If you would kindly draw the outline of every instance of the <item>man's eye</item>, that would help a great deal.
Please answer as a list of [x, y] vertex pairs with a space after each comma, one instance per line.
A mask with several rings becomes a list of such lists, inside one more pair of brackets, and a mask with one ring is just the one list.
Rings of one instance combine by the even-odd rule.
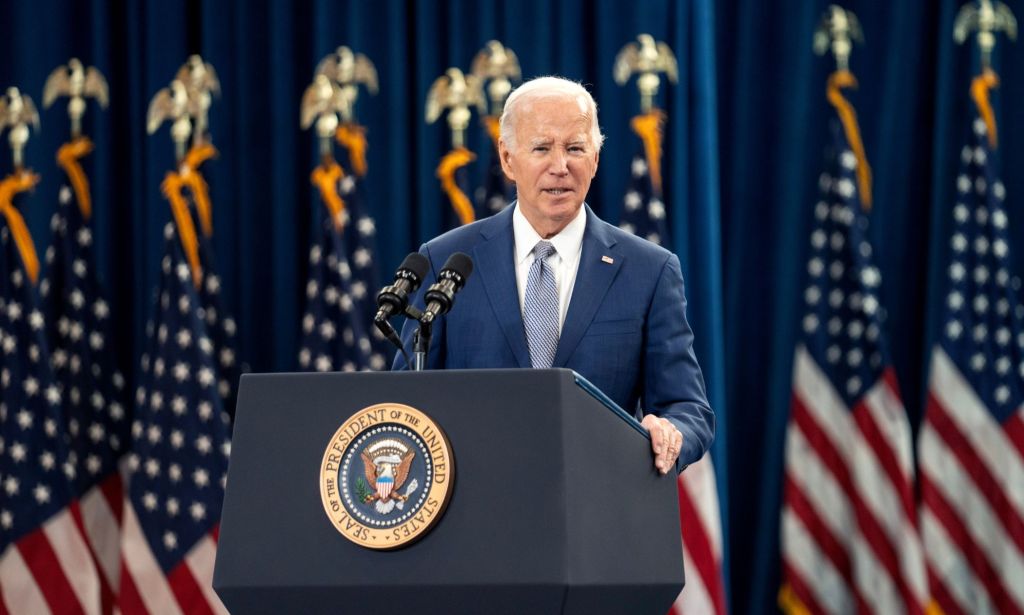
[[545, 146], [535, 146], [533, 149], [534, 152], [544, 152], [548, 151], [549, 148]]

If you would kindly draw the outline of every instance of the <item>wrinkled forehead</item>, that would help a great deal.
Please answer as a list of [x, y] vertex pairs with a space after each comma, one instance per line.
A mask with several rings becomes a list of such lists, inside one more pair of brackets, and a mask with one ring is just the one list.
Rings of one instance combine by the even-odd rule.
[[585, 97], [562, 94], [543, 94], [534, 96], [520, 102], [520, 116], [516, 120], [516, 132], [529, 137], [541, 133], [579, 133], [589, 140], [590, 132], [594, 119]]

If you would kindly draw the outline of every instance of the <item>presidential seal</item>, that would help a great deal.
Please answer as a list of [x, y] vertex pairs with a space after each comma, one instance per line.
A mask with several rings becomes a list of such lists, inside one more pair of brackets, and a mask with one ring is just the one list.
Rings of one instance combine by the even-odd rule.
[[352, 542], [371, 549], [393, 549], [410, 543], [425, 535], [442, 516], [452, 491], [454, 468], [450, 444], [442, 431], [428, 416], [416, 409], [402, 404], [385, 403], [364, 408], [345, 421], [332, 437], [323, 456], [320, 471], [320, 493], [325, 512], [336, 530]]

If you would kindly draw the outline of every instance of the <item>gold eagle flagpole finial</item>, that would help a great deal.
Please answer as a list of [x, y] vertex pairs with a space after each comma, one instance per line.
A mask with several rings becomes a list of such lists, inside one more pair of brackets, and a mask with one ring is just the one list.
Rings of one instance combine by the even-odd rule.
[[378, 94], [379, 88], [377, 71], [372, 61], [362, 53], [356, 53], [346, 46], [339, 46], [336, 51], [323, 58], [318, 64], [315, 70], [315, 75], [323, 75], [336, 83], [340, 90], [337, 95], [338, 108], [342, 122], [349, 123], [354, 122], [354, 111], [359, 92], [359, 84], [364, 85], [368, 92], [373, 95]]
[[69, 96], [68, 111], [71, 122], [71, 136], [73, 141], [81, 137], [81, 121], [86, 109], [86, 98], [95, 98], [103, 109], [109, 105], [109, 91], [107, 82], [101, 72], [93, 66], [86, 68], [78, 58], [71, 58], [66, 65], [60, 66], [53, 70], [45, 82], [43, 96], [43, 107], [48, 108], [61, 96]]
[[331, 140], [335, 133], [339, 123], [339, 116], [346, 104], [341, 86], [323, 73], [318, 72], [315, 76], [313, 81], [306, 89], [302, 97], [300, 107], [300, 127], [305, 130], [315, 125], [321, 157], [325, 159], [333, 158]]
[[176, 160], [179, 164], [184, 159], [187, 142], [192, 132], [192, 124], [190, 118], [188, 93], [185, 84], [176, 79], [171, 82], [169, 86], [158, 91], [151, 101], [147, 113], [147, 133], [153, 135], [165, 120], [172, 122], [171, 131], [172, 139], [175, 145]]
[[849, 59], [854, 41], [859, 44], [864, 44], [863, 32], [855, 14], [837, 5], [830, 5], [823, 16], [819, 25], [814, 32], [813, 47], [816, 55], [824, 55], [827, 51], [831, 51], [836, 61], [838, 71], [849, 71]]
[[213, 96], [220, 96], [220, 83], [214, 67], [197, 54], [192, 54], [188, 59], [179, 69], [175, 78], [185, 86], [188, 101], [187, 106], [188, 113], [196, 121], [192, 133], [193, 147], [212, 142], [209, 129], [209, 110], [212, 105]]
[[24, 148], [29, 138], [29, 123], [38, 132], [40, 125], [39, 115], [33, 101], [28, 95], [22, 94], [17, 87], [9, 87], [5, 95], [0, 98], [0, 134], [5, 129], [9, 128], [9, 135], [8, 139], [12, 150], [13, 162], [15, 169], [20, 172], [24, 166], [23, 155]]
[[501, 117], [505, 100], [512, 90], [512, 81], [521, 81], [521, 69], [516, 53], [496, 40], [491, 40], [486, 45], [475, 57], [472, 63], [471, 72], [481, 83], [489, 82], [486, 89], [491, 102], [491, 114], [495, 117]]
[[980, 0], [976, 3], [971, 2], [963, 6], [958, 13], [954, 23], [954, 40], [959, 44], [964, 43], [972, 31], [976, 31], [978, 45], [981, 52], [981, 66], [983, 72], [991, 69], [991, 54], [996, 42], [995, 33], [1000, 31], [1004, 32], [1012, 40], [1016, 40], [1017, 28], [1017, 22], [1010, 8], [1001, 2], [992, 2], [988, 0]]
[[483, 95], [480, 79], [472, 74], [466, 75], [458, 68], [450, 67], [444, 75], [436, 79], [428, 92], [426, 103], [426, 122], [433, 123], [438, 119], [445, 109], [449, 109], [447, 119], [452, 135], [452, 144], [454, 148], [464, 148], [464, 135], [471, 116], [470, 105], [475, 106], [481, 114], [486, 113], [486, 106]]
[[633, 73], [638, 73], [637, 85], [641, 96], [641, 110], [644, 114], [650, 111], [661, 81], [658, 73], [665, 73], [671, 83], [678, 82], [678, 68], [674, 52], [663, 42], [657, 42], [650, 34], [642, 33], [637, 36], [638, 42], [625, 44], [616, 57], [613, 70], [614, 79], [618, 85], [625, 85]]

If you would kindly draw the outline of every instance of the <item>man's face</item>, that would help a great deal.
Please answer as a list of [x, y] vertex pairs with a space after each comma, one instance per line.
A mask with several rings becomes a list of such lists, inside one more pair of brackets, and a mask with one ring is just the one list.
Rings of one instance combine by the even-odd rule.
[[510, 149], [504, 141], [499, 141], [499, 152], [503, 170], [508, 178], [516, 183], [518, 203], [525, 217], [542, 237], [549, 237], [561, 231], [576, 215], [582, 205], [598, 166], [598, 150], [591, 140], [591, 119], [584, 114], [584, 109], [576, 99], [567, 96], [523, 102], [515, 123], [515, 147]]

